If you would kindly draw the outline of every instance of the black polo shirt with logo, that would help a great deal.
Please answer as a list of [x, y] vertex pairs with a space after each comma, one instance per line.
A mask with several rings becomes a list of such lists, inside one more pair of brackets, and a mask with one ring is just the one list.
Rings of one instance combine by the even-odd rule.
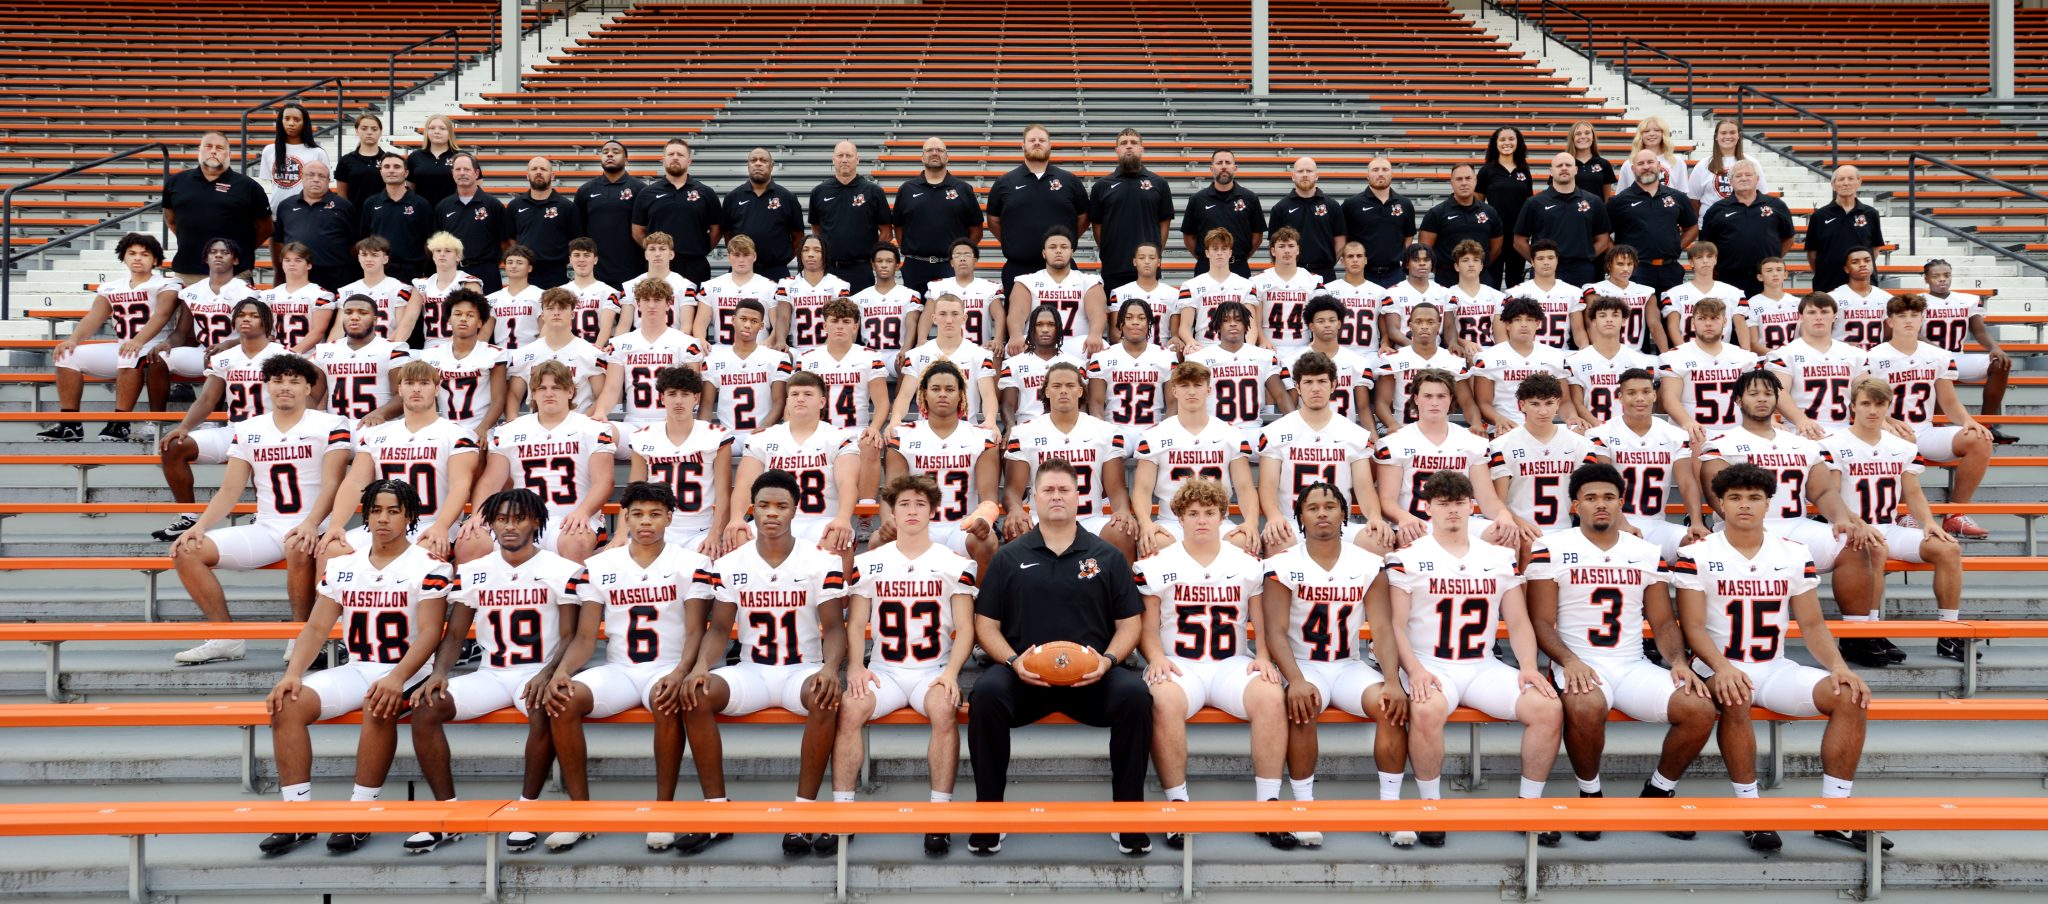
[[1640, 185], [1632, 184], [1609, 199], [1605, 206], [1616, 244], [1626, 244], [1636, 249], [1643, 265], [1654, 261], [1675, 262], [1681, 250], [1678, 243], [1682, 230], [1698, 225], [1698, 218], [1687, 195], [1660, 183], [1654, 193], [1644, 192]]
[[1318, 273], [1336, 270], [1335, 239], [1343, 233], [1342, 207], [1318, 189], [1312, 197], [1304, 198], [1292, 190], [1276, 203], [1270, 211], [1266, 230], [1269, 235], [1283, 227], [1291, 227], [1301, 234], [1301, 250], [1298, 261], [1300, 267]]
[[1504, 237], [1505, 228], [1500, 215], [1489, 203], [1475, 199], [1472, 204], [1460, 204], [1453, 198], [1441, 202], [1425, 214], [1419, 231], [1434, 234], [1434, 280], [1443, 286], [1457, 283], [1452, 252], [1461, 241], [1473, 240], [1490, 253], [1487, 261], [1491, 262], [1491, 240]]
[[1143, 615], [1143, 606], [1129, 564], [1121, 552], [1096, 535], [1077, 525], [1074, 540], [1064, 552], [1056, 554], [1047, 548], [1039, 528], [1003, 545], [992, 558], [976, 599], [975, 613], [999, 621], [1004, 638], [1019, 652], [1042, 643], [1071, 640], [1099, 651], [1107, 649], [1120, 619]]
[[879, 238], [881, 225], [893, 225], [894, 219], [885, 190], [872, 180], [857, 176], [851, 184], [842, 184], [834, 177], [827, 178], [814, 187], [810, 195], [809, 224], [820, 231], [828, 257], [827, 265], [846, 260], [866, 262]]
[[1847, 282], [1843, 270], [1850, 249], [1861, 246], [1870, 248], [1874, 251], [1884, 244], [1879, 212], [1873, 207], [1859, 201], [1849, 210], [1845, 210], [1833, 200], [1815, 209], [1808, 220], [1804, 244], [1809, 261], [1812, 265], [1814, 286], [1817, 291], [1829, 291]]
[[[725, 209], [719, 197], [709, 186], [694, 178], [688, 178], [680, 186], [664, 178], [648, 182], [634, 197], [633, 224], [643, 227], [648, 234], [659, 232], [668, 234], [673, 240], [677, 257], [705, 257], [712, 249], [711, 228], [728, 226]], [[644, 257], [636, 257], [635, 274], [644, 271]]]
[[1345, 234], [1348, 239], [1360, 242], [1366, 250], [1368, 270], [1383, 271], [1399, 264], [1401, 251], [1417, 232], [1415, 206], [1398, 192], [1390, 189], [1387, 198], [1382, 202], [1369, 188], [1344, 201]]
[[488, 193], [478, 190], [466, 204], [458, 194], [450, 194], [436, 206], [436, 222], [442, 229], [451, 233], [463, 242], [462, 269], [481, 278], [489, 274], [485, 284], [492, 285], [502, 258], [502, 243], [512, 236], [512, 225], [503, 203]]
[[1049, 165], [1042, 176], [1035, 175], [1026, 167], [1020, 165], [1002, 176], [991, 188], [987, 203], [986, 215], [1000, 220], [1001, 250], [1007, 260], [1035, 261], [1042, 258], [1044, 236], [1054, 225], [1074, 229], [1078, 221], [1088, 210], [1088, 198], [1081, 179], [1063, 168]]
[[395, 278], [410, 280], [431, 271], [425, 245], [428, 238], [438, 229], [432, 205], [416, 192], [407, 189], [398, 199], [392, 199], [386, 191], [381, 190], [359, 203], [359, 236], [378, 235], [391, 244], [387, 272]]
[[972, 229], [983, 225], [984, 217], [979, 200], [971, 184], [949, 173], [938, 183], [930, 183], [921, 175], [903, 182], [897, 191], [892, 213], [904, 254], [925, 258], [946, 258], [953, 242], [967, 237]]
[[597, 244], [599, 259], [594, 271], [595, 278], [616, 288], [646, 269], [643, 249], [632, 238], [636, 197], [644, 190], [645, 183], [623, 172], [616, 182], [602, 175], [592, 178], [578, 188], [575, 197], [586, 235]]
[[173, 175], [164, 189], [164, 206], [175, 215], [177, 250], [172, 262], [174, 272], [190, 274], [205, 274], [204, 246], [214, 238], [228, 238], [240, 246], [243, 254], [242, 267], [247, 268], [254, 264], [257, 224], [273, 216], [267, 193], [252, 178], [231, 169], [224, 170], [219, 179], [210, 180], [196, 167]]
[[801, 233], [805, 228], [801, 203], [795, 194], [772, 180], [763, 192], [757, 195], [749, 181], [727, 193], [724, 201], [725, 215], [731, 234], [745, 234], [754, 240], [757, 252], [757, 267], [768, 270], [786, 267], [795, 253], [790, 237], [792, 233]]
[[1764, 258], [1781, 255], [1784, 241], [1794, 236], [1795, 225], [1787, 205], [1778, 198], [1758, 192], [1753, 202], [1745, 204], [1732, 194], [1714, 204], [1702, 215], [1700, 238], [1714, 243], [1719, 252], [1716, 269], [1717, 278], [1739, 287], [1757, 284], [1757, 267]]
[[1560, 193], [1552, 186], [1535, 195], [1522, 209], [1514, 228], [1514, 235], [1528, 237], [1532, 244], [1539, 239], [1549, 239], [1557, 244], [1560, 261], [1589, 261], [1595, 257], [1594, 243], [1596, 237], [1611, 233], [1606, 204], [1596, 193], [1578, 187], [1569, 193]]
[[545, 200], [534, 200], [529, 193], [522, 192], [505, 205], [512, 220], [513, 237], [516, 242], [533, 251], [536, 269], [549, 268], [558, 271], [567, 265], [569, 241], [586, 233], [581, 212], [573, 200], [559, 191], [552, 191]]
[[358, 265], [352, 249], [357, 237], [358, 213], [348, 199], [331, 191], [317, 202], [308, 202], [302, 193], [285, 199], [279, 204], [276, 216], [275, 240], [281, 243], [301, 242], [311, 250], [311, 266], [317, 270], [356, 270]]
[[1105, 272], [1128, 272], [1133, 270], [1132, 260], [1138, 246], [1145, 242], [1160, 243], [1161, 223], [1171, 223], [1174, 211], [1170, 188], [1164, 178], [1143, 167], [1137, 174], [1127, 176], [1118, 171], [1096, 180], [1090, 190], [1089, 215], [1091, 223], [1100, 226], [1098, 255]]

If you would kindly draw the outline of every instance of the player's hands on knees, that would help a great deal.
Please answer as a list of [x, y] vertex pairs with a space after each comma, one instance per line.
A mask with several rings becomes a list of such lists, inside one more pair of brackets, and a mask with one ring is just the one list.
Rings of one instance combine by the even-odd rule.
[[693, 673], [684, 677], [680, 684], [680, 693], [681, 709], [685, 711], [694, 710], [708, 702], [708, 673]]
[[[1408, 689], [1414, 703], [1419, 704], [1426, 703], [1431, 697], [1442, 693], [1441, 683], [1435, 675], [1425, 669], [1415, 670], [1405, 670], [1409, 678]], [[1394, 683], [1390, 678], [1389, 683]]]
[[1519, 670], [1519, 679], [1523, 690], [1534, 690], [1542, 696], [1551, 699], [1558, 699], [1558, 693], [1549, 680], [1533, 667], [1524, 667]]
[[1108, 529], [1122, 532], [1125, 536], [1135, 539], [1140, 535], [1134, 518], [1127, 514], [1112, 514], [1107, 526]]
[[445, 676], [437, 675], [431, 677], [414, 690], [410, 702], [415, 709], [426, 707], [446, 697], [448, 680]]
[[1248, 672], [1258, 675], [1260, 679], [1272, 684], [1285, 684], [1284, 675], [1271, 660], [1263, 658], [1255, 658], [1253, 662], [1247, 666]]
[[565, 537], [590, 535], [594, 537], [594, 532], [588, 520], [581, 518], [572, 517], [566, 519], [561, 529], [560, 535]]
[[273, 715], [278, 713], [288, 704], [296, 701], [302, 687], [300, 679], [287, 675], [277, 682], [266, 697], [266, 712]]
[[1005, 541], [1013, 540], [1035, 528], [1035, 520], [1028, 511], [1019, 510], [1005, 514], [1003, 532]]
[[1575, 660], [1562, 666], [1564, 681], [1564, 692], [1572, 694], [1592, 693], [1602, 682], [1597, 673], [1583, 661]]
[[1116, 664], [1107, 651], [1097, 651], [1097, 660], [1095, 668], [1074, 683], [1073, 687], [1083, 687], [1091, 685], [1098, 681]]
[[522, 686], [519, 693], [528, 712], [540, 712], [544, 714], [551, 714], [547, 708], [549, 698], [548, 685], [555, 677], [549, 673], [535, 676]]
[[1853, 673], [1845, 664], [1830, 673], [1828, 681], [1834, 694], [1838, 696], [1847, 696], [1850, 702], [1860, 708], [1867, 708], [1870, 700], [1870, 691], [1866, 682], [1859, 676]]
[[877, 527], [871, 536], [870, 544], [876, 546], [893, 541], [896, 537], [896, 527], [892, 520], [884, 520]]
[[685, 676], [671, 671], [658, 679], [650, 690], [649, 709], [653, 712], [666, 715], [678, 712], [680, 708], [680, 689]]
[[[1157, 659], [1148, 662], [1144, 674], [1146, 684], [1153, 685], [1168, 681], [1173, 677], [1182, 674], [1180, 669], [1174, 664], [1170, 656], [1163, 656]], [[1256, 663], [1251, 668], [1256, 669]]]
[[863, 665], [857, 663], [849, 666], [846, 675], [846, 685], [845, 696], [852, 699], [861, 699], [866, 697], [872, 692], [871, 688], [879, 686], [879, 679]]
[[934, 679], [931, 689], [944, 691], [947, 706], [957, 709], [961, 702], [962, 694], [956, 677], [941, 673], [941, 675]]
[[841, 686], [835, 677], [828, 675], [821, 669], [806, 680], [803, 695], [806, 706], [814, 712], [837, 710], [842, 694]]
[[567, 674], [557, 672], [547, 684], [545, 691], [545, 711], [551, 716], [562, 716], [574, 698], [573, 679]]
[[[1245, 525], [1236, 525], [1226, 532], [1224, 539], [1248, 553], [1256, 557], [1261, 555], [1262, 545], [1257, 531]], [[1171, 545], [1174, 541], [1171, 534], [1155, 524], [1148, 538], [1154, 544], [1152, 554]]]
[[[349, 554], [354, 551], [345, 538], [345, 532], [330, 530], [322, 539], [320, 546], [320, 553], [331, 558]], [[427, 538], [422, 536], [422, 546]]]
[[1400, 521], [1397, 533], [1398, 546], [1406, 546], [1411, 544], [1428, 532], [1428, 523], [1423, 520], [1412, 515], [1408, 515], [1405, 519]]
[[284, 544], [287, 549], [309, 555], [316, 553], [319, 539], [321, 535], [317, 526], [305, 523], [301, 523], [288, 531], [284, 539]]
[[1693, 520], [1688, 523], [1686, 538], [1684, 545], [1688, 545], [1705, 540], [1711, 535], [1711, 531], [1703, 520]]
[[1687, 662], [1681, 661], [1672, 666], [1671, 671], [1673, 676], [1674, 690], [1683, 694], [1711, 699], [1712, 695], [1706, 683], [1692, 670]]
[[1325, 706], [1314, 683], [1304, 680], [1287, 687], [1285, 695], [1285, 704], [1289, 722], [1297, 724], [1308, 724], [1314, 722]]
[[1396, 681], [1385, 681], [1382, 686], [1382, 699], [1381, 708], [1386, 723], [1396, 727], [1406, 728], [1409, 720], [1409, 697]]
[[161, 437], [158, 446], [160, 452], [167, 451], [170, 447], [178, 442], [187, 438], [188, 432], [184, 427], [177, 427], [166, 433]]
[[382, 718], [388, 718], [396, 716], [404, 700], [404, 684], [389, 674], [373, 682], [365, 696], [364, 711], [369, 715]]
[[205, 538], [205, 529], [199, 526], [195, 526], [177, 539], [171, 546], [170, 551], [175, 554], [197, 555], [202, 551]]
[[1747, 675], [1731, 665], [1729, 668], [1715, 673], [1708, 682], [1714, 701], [1724, 706], [1749, 706], [1752, 698], [1753, 684]]

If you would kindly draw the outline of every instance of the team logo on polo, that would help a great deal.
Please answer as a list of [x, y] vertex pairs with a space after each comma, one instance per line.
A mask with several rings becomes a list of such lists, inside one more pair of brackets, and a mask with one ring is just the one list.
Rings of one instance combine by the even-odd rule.
[[1585, 213], [1590, 211], [1590, 203], [1584, 199], [1580, 199], [1576, 205], [1578, 212]]
[[1521, 172], [1516, 172], [1514, 175], [1514, 179], [1519, 182], [1526, 182], [1529, 174]]
[[1772, 207], [1766, 205], [1761, 207], [1761, 216], [1766, 217], [1770, 217], [1774, 215], [1774, 211]]
[[855, 195], [852, 202], [852, 206], [865, 206], [865, 195]]
[[1853, 225], [1858, 228], [1863, 228], [1867, 226], [1867, 215], [1859, 214], [1853, 218]]
[[1662, 198], [1662, 203], [1664, 207], [1669, 208], [1675, 207], [1675, 198], [1671, 196], [1666, 196]]
[[1245, 201], [1241, 198], [1234, 200], [1233, 209], [1236, 212], [1243, 212], [1246, 208]]
[[408, 216], [414, 215], [414, 207], [408, 204], [403, 206], [403, 213]]
[[1326, 216], [1327, 212], [1327, 205], [1319, 203], [1315, 206], [1313, 215], [1319, 217]]
[[1482, 211], [1475, 214], [1475, 222], [1482, 225], [1487, 223], [1490, 221], [1488, 215]]
[[1053, 191], [1058, 191], [1062, 189], [1062, 184], [1061, 180], [1055, 177], [1048, 184], [1048, 188]]
[[1150, 178], [1141, 179], [1140, 186], [1142, 190], [1149, 190], [1153, 187]]
[[630, 188], [625, 188], [620, 191], [619, 198], [621, 201], [633, 199], [633, 190]]
[[557, 208], [549, 207], [544, 210], [543, 218], [548, 219], [556, 218], [558, 214]]
[[488, 208], [478, 207], [474, 212], [473, 218], [478, 221], [483, 221], [489, 219], [489, 213]]
[[957, 200], [959, 196], [957, 189], [950, 188], [945, 191], [945, 200]]
[[700, 196], [698, 190], [689, 190], [686, 195], [686, 201], [695, 202], [699, 200]]
[[780, 208], [779, 198], [775, 198], [771, 197], [767, 203], [767, 209], [776, 210]]
[[1395, 216], [1402, 216], [1404, 208], [1402, 204], [1396, 203], [1389, 208], [1390, 215]]
[[1078, 575], [1080, 579], [1090, 579], [1098, 575], [1100, 571], [1097, 560], [1092, 557], [1081, 562]]

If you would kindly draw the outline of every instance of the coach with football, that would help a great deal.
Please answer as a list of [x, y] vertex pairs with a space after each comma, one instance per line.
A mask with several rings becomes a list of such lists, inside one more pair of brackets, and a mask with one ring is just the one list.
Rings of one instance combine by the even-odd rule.
[[[968, 737], [978, 801], [1002, 801], [1005, 795], [1012, 727], [1031, 724], [1057, 711], [1090, 726], [1110, 728], [1110, 758], [1114, 801], [1142, 801], [1151, 735], [1151, 696], [1139, 673], [1115, 666], [1132, 653], [1139, 640], [1143, 607], [1128, 561], [1115, 547], [1076, 523], [1077, 481], [1073, 465], [1050, 457], [1038, 467], [1030, 496], [1037, 527], [1001, 548], [992, 559], [976, 603], [975, 634], [979, 645], [996, 661], [972, 687]], [[1118, 848], [1127, 855], [1149, 852], [1151, 839], [1141, 832], [1117, 835]], [[990, 855], [1001, 848], [1002, 835], [989, 833], [970, 836], [970, 852]], [[1052, 656], [1038, 647], [1064, 641], [1088, 648]], [[1058, 669], [1087, 665], [1089, 650], [1096, 654], [1091, 667], [1074, 679], [1053, 674]]]

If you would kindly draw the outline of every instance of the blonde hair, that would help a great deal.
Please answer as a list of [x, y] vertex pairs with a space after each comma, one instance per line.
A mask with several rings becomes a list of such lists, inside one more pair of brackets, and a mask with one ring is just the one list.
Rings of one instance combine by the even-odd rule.
[[457, 151], [461, 150], [457, 136], [457, 131], [453, 118], [446, 114], [438, 113], [428, 116], [423, 122], [420, 133], [424, 139], [426, 128], [438, 120], [445, 125], [448, 131], [448, 150]]
[[429, 251], [452, 250], [459, 254], [464, 252], [464, 245], [460, 238], [447, 231], [439, 231], [430, 236], [426, 243], [426, 247]]
[[1660, 117], [1652, 115], [1640, 121], [1632, 139], [1629, 159], [1633, 159], [1636, 153], [1644, 148], [1643, 134], [1646, 129], [1654, 124], [1663, 133], [1662, 149], [1656, 151], [1661, 159], [1669, 165], [1679, 164], [1682, 160], [1673, 149], [1671, 138], [1672, 133], [1668, 124]]
[[758, 254], [756, 244], [752, 238], [744, 234], [731, 236], [727, 243], [727, 250], [728, 256], [735, 254]]

